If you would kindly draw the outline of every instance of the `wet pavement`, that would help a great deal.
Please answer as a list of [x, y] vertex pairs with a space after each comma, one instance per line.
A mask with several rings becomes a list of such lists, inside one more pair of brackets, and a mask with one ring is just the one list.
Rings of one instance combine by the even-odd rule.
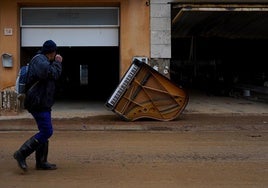
[[[239, 98], [216, 96], [208, 96], [204, 94], [196, 93], [192, 93], [189, 97], [189, 101], [187, 105], [182, 114], [210, 114], [218, 115], [222, 114], [227, 115], [268, 115], [268, 102], [252, 100], [245, 98]], [[57, 101], [53, 107], [52, 116], [55, 119], [85, 118], [88, 118], [94, 116], [117, 116], [115, 113], [109, 110], [105, 106], [105, 102], [83, 101]], [[25, 110], [17, 114], [8, 115], [4, 115], [0, 116], [0, 120], [14, 120], [25, 119], [32, 119], [31, 115]]]

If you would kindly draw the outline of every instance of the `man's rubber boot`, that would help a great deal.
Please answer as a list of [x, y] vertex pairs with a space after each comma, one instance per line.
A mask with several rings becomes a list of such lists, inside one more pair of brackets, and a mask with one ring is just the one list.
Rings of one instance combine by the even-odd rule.
[[36, 150], [35, 157], [36, 155], [36, 169], [39, 170], [53, 170], [57, 169], [57, 168], [56, 164], [52, 164], [47, 161], [48, 151], [48, 147], [49, 143], [48, 141], [42, 144], [40, 144], [40, 145]]
[[15, 152], [13, 156], [17, 161], [18, 165], [23, 171], [27, 171], [28, 166], [27, 168], [26, 158], [36, 150], [39, 145], [38, 139], [37, 141], [34, 137], [35, 136], [33, 136], [24, 143], [20, 148], [20, 149]]

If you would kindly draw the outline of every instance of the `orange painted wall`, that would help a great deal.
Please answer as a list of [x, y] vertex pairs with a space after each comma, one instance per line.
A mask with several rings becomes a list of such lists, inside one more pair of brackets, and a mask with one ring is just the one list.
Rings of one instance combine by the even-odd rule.
[[[122, 76], [128, 68], [131, 62], [133, 56], [145, 56], [149, 57], [150, 51], [150, 41], [149, 6], [146, 5], [146, 0], [104, 0], [106, 1], [98, 0], [28, 0], [1, 0], [0, 3], [0, 56], [4, 53], [9, 53], [13, 55], [13, 68], [3, 68], [1, 59], [0, 74], [0, 91], [8, 87], [14, 86], [18, 70], [20, 66], [20, 28], [19, 11], [20, 7], [27, 6], [68, 6], [120, 6], [120, 39], [119, 43], [120, 49], [120, 76]], [[13, 32], [13, 36], [4, 36], [4, 28], [12, 28]]]
[[144, 56], [149, 57], [150, 53], [150, 22], [149, 24], [150, 18], [150, 7], [146, 5], [146, 0], [126, 0], [121, 2], [121, 17], [120, 40], [120, 50], [121, 54], [120, 58], [121, 62], [121, 76], [128, 68], [130, 63], [133, 56]]
[[[0, 90], [2, 90], [8, 87], [10, 87], [14, 85], [16, 79], [18, 67], [19, 51], [19, 29], [18, 25], [19, 25], [18, 21], [17, 6], [15, 2], [13, 1], [9, 1], [4, 0], [0, 1], [0, 31], [1, 29], [0, 36], [0, 53], [1, 57], [0, 74]], [[2, 55], [3, 53], [7, 53], [12, 54], [13, 60], [13, 67], [11, 68], [3, 68], [2, 63]], [[4, 28], [12, 28], [12, 31], [14, 33], [10, 36], [8, 35], [4, 35]]]

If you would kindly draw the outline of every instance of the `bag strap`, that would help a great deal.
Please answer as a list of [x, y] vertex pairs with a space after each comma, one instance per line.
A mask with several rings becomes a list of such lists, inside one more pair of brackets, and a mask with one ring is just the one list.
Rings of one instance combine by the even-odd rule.
[[27, 93], [35, 87], [39, 82], [39, 80], [35, 82], [27, 91]]

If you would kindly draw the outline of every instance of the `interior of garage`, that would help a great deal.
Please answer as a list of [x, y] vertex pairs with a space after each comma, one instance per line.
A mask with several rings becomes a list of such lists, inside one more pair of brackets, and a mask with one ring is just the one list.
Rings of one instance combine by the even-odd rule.
[[[119, 47], [58, 47], [57, 53], [61, 54], [63, 56], [63, 60], [62, 64], [63, 70], [60, 80], [58, 80], [57, 85], [58, 85], [57, 90], [56, 96], [57, 100], [65, 100], [82, 101], [80, 100], [89, 101], [106, 101], [110, 96], [117, 85], [119, 81]], [[21, 65], [22, 65], [30, 61], [31, 57], [39, 50], [39, 48], [33, 47], [21, 47]]]
[[175, 39], [173, 46], [171, 66], [172, 71], [171, 78], [185, 87], [199, 89], [205, 92], [209, 95], [222, 95], [227, 96], [232, 94], [231, 92], [235, 89], [236, 85], [241, 84], [256, 86], [264, 86], [268, 79], [267, 74], [267, 64], [268, 58], [266, 54], [266, 50], [267, 40], [241, 39], [208, 38], [207, 38], [199, 38], [194, 39], [190, 38]]
[[268, 30], [266, 26], [268, 22], [268, 11], [264, 7], [258, 8], [241, 5], [232, 6], [227, 9], [225, 5], [199, 5], [191, 6], [174, 4], [172, 11], [172, 46], [171, 73], [170, 77], [174, 81], [188, 89], [193, 90], [197, 90], [209, 96], [245, 97], [249, 99], [254, 99], [264, 101], [268, 101], [268, 68], [267, 64], [268, 60], [267, 52]]

